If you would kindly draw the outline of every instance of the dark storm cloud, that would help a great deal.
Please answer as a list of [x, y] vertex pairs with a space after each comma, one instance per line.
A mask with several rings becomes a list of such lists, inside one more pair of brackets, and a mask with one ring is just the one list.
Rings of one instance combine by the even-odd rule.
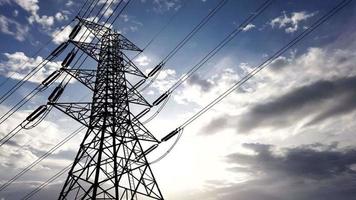
[[[259, 144], [245, 144], [245, 147], [252, 150], [256, 153], [251, 155], [236, 153], [227, 156], [227, 161], [231, 164], [239, 165], [235, 168], [231, 168], [235, 172], [248, 172], [252, 175], [252, 179], [246, 182], [212, 186], [211, 185], [207, 195], [213, 196], [217, 199], [232, 200], [236, 199], [243, 200], [277, 200], [281, 199], [296, 200], [307, 200], [311, 199], [320, 200], [333, 200], [338, 199], [349, 200], [354, 199], [356, 192], [356, 172], [349, 167], [356, 163], [356, 148], [338, 148], [336, 144], [330, 145], [325, 145], [319, 144], [299, 146], [300, 147], [282, 149], [282, 153], [273, 153], [274, 146]], [[241, 171], [238, 169], [247, 169]]]
[[258, 144], [245, 144], [244, 146], [254, 151], [257, 155], [248, 155], [236, 153], [227, 156], [229, 163], [234, 163], [240, 165], [247, 166], [252, 171], [259, 173], [280, 175], [308, 179], [316, 179], [316, 180], [329, 178], [345, 174], [352, 174], [356, 175], [356, 171], [351, 170], [350, 167], [352, 164], [356, 164], [356, 149], [338, 149], [336, 145], [327, 146], [320, 144], [308, 145], [295, 148], [291, 148], [285, 149], [282, 155], [277, 155], [271, 150], [273, 146]]
[[312, 121], [307, 124], [309, 125], [314, 124], [321, 121], [333, 116], [341, 115], [353, 111], [356, 107], [356, 96], [355, 91], [351, 91], [347, 96], [342, 99], [341, 103], [339, 103], [332, 107], [328, 109], [327, 109], [315, 117]]
[[242, 115], [237, 117], [222, 116], [218, 118], [213, 119], [203, 130], [204, 133], [210, 133], [206, 130], [213, 130], [210, 132], [216, 132], [227, 127], [235, 128], [240, 133], [247, 133], [251, 130], [258, 127], [273, 127], [275, 128], [288, 126], [308, 116], [313, 115], [317, 116], [307, 125], [310, 125], [340, 115], [350, 113], [356, 109], [356, 77], [347, 77], [342, 79], [332, 80], [321, 80], [305, 86], [297, 88], [289, 92], [267, 102], [254, 105], [251, 109]]
[[[353, 111], [356, 107], [355, 103], [356, 99], [356, 77], [346, 77], [348, 78], [339, 79], [331, 81], [323, 80], [312, 83], [312, 84], [301, 87], [287, 93], [269, 102], [256, 105], [248, 112], [246, 114], [242, 120], [240, 120], [238, 125], [240, 130], [247, 131], [260, 125], [265, 126], [285, 126], [309, 115], [318, 112], [322, 113], [319, 117], [319, 121], [327, 119], [331, 117]], [[331, 99], [333, 102], [324, 108], [322, 104]]]
[[289, 64], [290, 64], [290, 62], [287, 58], [283, 57], [278, 57], [276, 60], [271, 63], [270, 69], [272, 69], [274, 71], [279, 71], [284, 68]]
[[73, 150], [61, 150], [63, 151], [59, 151], [59, 152], [52, 155], [51, 158], [56, 159], [62, 159], [73, 160], [75, 157], [77, 152]]
[[213, 86], [211, 82], [207, 81], [207, 80], [202, 78], [198, 75], [195, 75], [195, 74], [191, 76], [187, 81], [188, 84], [195, 85], [199, 86], [204, 92], [208, 92], [212, 87]]
[[201, 134], [210, 135], [215, 133], [224, 128], [228, 127], [229, 116], [225, 115], [226, 116], [221, 116], [214, 119], [209, 122], [209, 124], [204, 127], [200, 132]]
[[[19, 182], [15, 182], [7, 188], [1, 192], [0, 193], [0, 199], [21, 199], [34, 190], [42, 184], [42, 181], [17, 181]], [[62, 175], [59, 179], [45, 187], [37, 193], [31, 198], [29, 199], [40, 199], [53, 200], [58, 199], [59, 194], [63, 184], [62, 180], [66, 179]]]

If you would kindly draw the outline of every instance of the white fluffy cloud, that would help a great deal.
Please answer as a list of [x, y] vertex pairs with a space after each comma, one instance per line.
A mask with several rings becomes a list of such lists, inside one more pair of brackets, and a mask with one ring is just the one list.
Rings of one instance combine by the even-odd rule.
[[[30, 13], [30, 15], [28, 18], [29, 23], [31, 24], [36, 23], [40, 24], [43, 28], [49, 28], [54, 24], [55, 20], [59, 21], [66, 20], [69, 18], [61, 12], [56, 13], [54, 16], [42, 15], [39, 14], [40, 7], [39, 5], [39, 1], [37, 0], [14, 0], [15, 3], [19, 6], [26, 11]], [[11, 2], [7, 2], [5, 3], [9, 3]]]
[[159, 13], [161, 13], [172, 10], [176, 10], [180, 9], [182, 5], [180, 0], [154, 0], [153, 2], [154, 6], [153, 10]]
[[2, 15], [0, 15], [0, 30], [2, 33], [14, 36], [16, 40], [23, 41], [24, 41], [29, 31], [29, 27], [25, 25], [23, 25], [14, 20], [8, 18]]
[[[17, 79], [21, 79], [35, 67], [39, 64], [44, 60], [41, 56], [37, 56], [36, 58], [31, 58], [27, 56], [22, 52], [16, 52], [11, 54], [9, 53], [4, 53], [4, 57], [5, 56], [7, 60], [0, 63], [1, 71], [0, 71], [3, 75], [7, 76], [11, 76], [13, 74], [12, 78]], [[60, 67], [60, 62], [48, 62], [47, 65], [37, 72], [29, 81], [34, 82], [40, 82], [44, 80], [48, 75]]]
[[134, 60], [137, 64], [137, 65], [141, 67], [145, 67], [149, 65], [151, 63], [151, 59], [149, 58], [145, 55], [141, 55]]
[[74, 3], [72, 0], [69, 0], [65, 5], [68, 7], [72, 6]]
[[296, 31], [300, 28], [299, 24], [303, 21], [307, 20], [307, 19], [312, 17], [317, 13], [308, 13], [304, 11], [300, 12], [294, 12], [289, 15], [289, 17], [284, 11], [283, 15], [273, 19], [270, 21], [270, 25], [273, 27], [284, 28], [285, 32], [288, 33], [292, 33]]
[[68, 26], [66, 26], [63, 30], [59, 29], [57, 29], [54, 31], [52, 33], [53, 42], [56, 44], [59, 44], [67, 40], [68, 40], [69, 36], [69, 35], [71, 32], [73, 28], [74, 27]]
[[38, 4], [38, 0], [15, 0], [16, 3], [22, 8], [30, 13], [31, 15], [28, 19], [31, 24], [34, 22], [35, 22], [42, 25], [44, 27], [49, 27], [53, 25], [54, 23], [54, 17], [45, 15], [41, 16], [38, 13], [38, 12], [40, 8]]
[[[333, 120], [345, 120], [342, 124], [349, 124], [349, 117], [352, 113], [352, 109], [346, 110], [339, 106], [350, 107], [354, 104], [348, 102], [350, 94], [344, 94], [342, 87], [347, 87], [356, 74], [355, 61], [355, 54], [352, 50], [330, 49], [313, 47], [308, 49], [305, 53], [298, 55], [294, 52], [279, 58], [267, 68], [244, 84], [241, 88], [232, 93], [209, 112], [202, 117], [202, 124], [206, 123], [208, 128], [200, 129], [211, 134], [233, 130], [237, 133], [248, 133], [252, 135], [263, 132], [267, 133], [273, 130], [274, 134], [269, 139], [273, 138], [277, 140], [287, 138], [306, 130], [311, 130], [320, 126], [308, 127], [311, 122], [316, 121], [331, 130], [335, 130], [339, 127], [334, 126]], [[175, 92], [174, 99], [178, 103], [186, 105], [195, 105], [201, 107], [206, 105], [232, 85], [254, 67], [242, 62], [237, 70], [226, 68], [220, 72], [215, 71], [203, 77], [197, 76], [186, 82]], [[326, 85], [320, 93], [324, 95], [325, 87], [330, 88], [330, 93], [340, 92], [339, 96], [332, 95], [315, 105], [313, 101], [307, 101], [308, 95], [298, 100], [302, 93], [309, 92], [318, 87]], [[222, 62], [223, 65], [216, 68], [223, 68], [227, 66], [226, 62]], [[327, 118], [333, 110], [333, 118]], [[273, 104], [274, 100], [279, 103]], [[345, 101], [343, 105], [338, 104]]]
[[56, 20], [59, 21], [68, 20], [68, 16], [60, 12], [57, 12], [55, 15]]
[[[7, 167], [15, 169], [26, 167], [64, 138], [68, 134], [62, 134], [70, 131], [64, 130], [62, 126], [60, 125], [60, 121], [52, 122], [46, 119], [37, 126], [31, 129], [27, 130], [23, 129], [16, 135], [8, 141], [5, 145], [0, 148], [0, 168]], [[0, 129], [0, 138], [4, 137], [4, 135], [8, 133], [15, 127], [23, 121], [35, 108], [29, 110], [21, 110], [17, 112], [8, 119], [5, 123], [1, 124]], [[55, 163], [55, 160], [49, 160], [47, 159], [40, 163], [36, 168], [37, 169], [45, 167], [48, 168], [51, 164], [53, 168], [56, 164], [63, 165], [59, 163]], [[72, 149], [69, 144], [76, 141], [71, 141], [60, 149], [65, 150]], [[2, 106], [0, 108], [1, 113], [5, 112], [10, 108]], [[55, 154], [59, 153], [58, 150]]]
[[242, 27], [242, 31], [247, 31], [252, 29], [256, 27], [255, 25], [250, 23], [251, 24], [246, 25], [243, 29]]
[[[170, 87], [177, 81], [176, 72], [175, 70], [171, 69], [163, 69], [159, 72], [158, 72], [159, 74], [151, 86], [151, 87], [155, 89], [160, 93], [165, 92]], [[152, 69], [148, 69], [145, 71], [147, 75]]]

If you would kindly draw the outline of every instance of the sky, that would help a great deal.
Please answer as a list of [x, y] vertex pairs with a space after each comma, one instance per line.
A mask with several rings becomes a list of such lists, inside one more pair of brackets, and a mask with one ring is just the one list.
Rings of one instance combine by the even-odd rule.
[[[352, 200], [356, 194], [356, 143], [354, 135], [356, 114], [356, 33], [354, 24], [356, 20], [356, 5], [354, 1], [289, 50], [279, 57], [258, 74], [184, 129], [183, 135], [173, 150], [162, 160], [151, 165], [154, 174], [165, 199], [248, 200], [305, 200], [309, 199], [324, 200]], [[337, 0], [275, 0], [265, 11], [249, 24], [234, 38], [175, 91], [164, 108], [154, 119], [144, 125], [159, 139], [173, 130], [311, 25], [341, 1]], [[1, 96], [48, 56], [58, 45], [67, 40], [69, 33], [78, 21], [74, 19], [85, 0], [0, 0], [0, 84], [7, 80], [0, 90]], [[132, 0], [112, 27], [142, 49], [158, 33], [152, 43], [132, 61], [146, 74], [159, 63], [220, 1], [216, 0]], [[153, 84], [142, 93], [149, 102], [153, 102], [240, 24], [265, 1], [229, 0], [167, 63]], [[29, 130], [23, 130], [6, 144], [0, 147], [0, 182], [5, 183], [81, 125], [54, 108], [39, 125]], [[0, 193], [0, 200], [19, 199], [72, 162], [83, 136], [82, 132]], [[0, 112], [2, 116], [54, 71], [60, 68], [60, 64], [70, 47], [61, 56], [51, 61], [30, 79], [8, 99], [0, 104]], [[27, 115], [45, 102], [56, 84], [39, 93], [17, 112], [0, 125], [0, 137], [4, 136], [25, 119]], [[90, 100], [91, 92], [78, 82], [71, 80], [60, 101], [77, 101]], [[32, 199], [56, 199], [65, 179], [65, 174], [35, 195]], [[165, 152], [174, 143], [173, 139], [148, 155], [148, 160], [153, 161]], [[104, 22], [113, 10], [118, 1], [112, 4], [99, 22]], [[95, 61], [86, 61], [86, 68], [96, 67]], [[96, 8], [109, 6], [104, 0], [100, 0]], [[93, 14], [87, 19], [95, 19]]]

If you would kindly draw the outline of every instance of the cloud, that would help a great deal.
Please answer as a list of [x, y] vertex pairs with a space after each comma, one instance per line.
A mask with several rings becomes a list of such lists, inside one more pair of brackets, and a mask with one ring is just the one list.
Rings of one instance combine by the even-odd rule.
[[270, 101], [253, 106], [247, 113], [245, 113], [243, 118], [239, 121], [238, 126], [241, 131], [247, 131], [260, 126], [287, 126], [310, 115], [318, 115], [313, 121], [320, 121], [353, 111], [356, 107], [356, 94], [355, 89], [356, 81], [356, 77], [347, 77], [345, 78], [330, 81], [326, 80], [321, 80], [305, 86], [298, 88]]
[[70, 0], [64, 5], [68, 7], [69, 7], [75, 4], [74, 3], [72, 0]]
[[105, 17], [109, 17], [112, 13], [113, 15], [113, 8], [116, 7], [117, 3], [121, 3], [121, 1], [119, 0], [105, 1], [107, 0], [100, 0], [98, 3], [98, 5], [101, 5], [105, 4], [102, 10], [101, 14], [105, 15], [103, 16]]
[[149, 58], [145, 55], [141, 55], [139, 56], [134, 60], [137, 65], [143, 67], [147, 66], [151, 63], [151, 59]]
[[56, 20], [59, 21], [68, 20], [68, 16], [60, 12], [57, 12], [55, 15]]
[[317, 13], [308, 13], [304, 11], [300, 11], [302, 12], [292, 12], [289, 16], [284, 12], [283, 11], [283, 15], [273, 19], [269, 23], [272, 27], [273, 28], [277, 26], [279, 29], [284, 28], [285, 32], [288, 33], [292, 33], [298, 30], [299, 26], [299, 24], [303, 21], [307, 20], [307, 19], [312, 17]]
[[54, 31], [53, 31], [51, 35], [53, 39], [53, 41], [55, 44], [59, 44], [68, 40], [69, 39], [69, 35], [71, 32], [73, 28], [74, 27], [68, 26], [66, 26], [63, 30], [61, 29], [57, 29]]
[[194, 103], [198, 105], [204, 106], [223, 91], [235, 81], [238, 76], [235, 70], [231, 68], [225, 67], [228, 66], [225, 63], [216, 65], [222, 70], [207, 77], [208, 78], [200, 76], [201, 75], [194, 74], [188, 79], [177, 89], [176, 94], [174, 98], [177, 102], [181, 104], [185, 104]]
[[179, 0], [154, 0], [153, 2], [154, 8], [152, 9], [156, 12], [161, 13], [173, 10], [177, 10], [181, 8], [181, 1]]
[[[28, 18], [28, 20], [30, 24], [36, 23], [40, 24], [43, 28], [49, 29], [54, 24], [55, 20], [60, 21], [67, 20], [68, 16], [60, 12], [58, 12], [53, 16], [42, 15], [42, 16], [38, 14], [40, 8], [38, 0], [14, 0], [13, 2], [17, 4], [19, 6], [26, 11], [30, 13], [30, 15]], [[2, 4], [6, 3], [8, 4], [12, 2], [10, 1], [2, 1]]]
[[[68, 40], [70, 34], [73, 29], [73, 26], [69, 25], [67, 26], [55, 29], [51, 34], [53, 41], [55, 44], [59, 44]], [[95, 36], [94, 35], [94, 34], [85, 27], [82, 27], [77, 35], [73, 40], [77, 41], [86, 42], [92, 42]], [[88, 18], [85, 20], [97, 22], [98, 18], [95, 18], [95, 19], [91, 17], [92, 18]], [[108, 24], [106, 24], [104, 25], [108, 26]]]
[[274, 152], [274, 147], [270, 145], [251, 143], [253, 144], [244, 144], [245, 148], [252, 150], [255, 154], [250, 155], [238, 153], [231, 154], [227, 156], [228, 163], [235, 164], [240, 168], [235, 169], [233, 167], [229, 170], [237, 171], [241, 168], [246, 168], [246, 170], [256, 175], [259, 174], [264, 174], [279, 176], [286, 176], [299, 179], [307, 179], [318, 180], [327, 179], [346, 174], [351, 174], [356, 175], [356, 172], [349, 167], [356, 163], [356, 149], [339, 149], [336, 143], [329, 145], [318, 144], [304, 145], [298, 147], [292, 148], [278, 149], [278, 151]]
[[229, 121], [230, 116], [226, 115], [224, 115], [212, 119], [208, 124], [204, 126], [200, 132], [202, 134], [206, 135], [210, 135], [214, 134], [223, 129], [225, 129], [229, 127], [229, 125], [230, 119]]
[[19, 13], [18, 10], [14, 10], [13, 12], [13, 16], [16, 17], [17, 17]]
[[[231, 94], [229, 98], [229, 102], [224, 101], [220, 107], [226, 107], [231, 106], [234, 110], [228, 109], [223, 110], [220, 108], [214, 118], [209, 118], [210, 123], [205, 124], [201, 132], [207, 134], [216, 133], [225, 129], [234, 129], [238, 133], [249, 133], [253, 130], [261, 130], [263, 127], [271, 130], [283, 129], [294, 129], [322, 123], [327, 123], [334, 119], [343, 117], [353, 113], [356, 107], [355, 102], [356, 95], [355, 93], [356, 73], [354, 61], [356, 61], [353, 50], [342, 50], [338, 49], [330, 51], [326, 49], [316, 48], [310, 48], [304, 53], [297, 56], [295, 50], [288, 56], [284, 56], [280, 57], [271, 64], [268, 69], [256, 76], [244, 85], [243, 89]], [[248, 72], [251, 68], [240, 66], [243, 71]], [[226, 81], [218, 80], [218, 84], [222, 84]], [[211, 90], [214, 91], [216, 86]]]
[[11, 3], [10, 2], [10, 0], [0, 0], [0, 5], [7, 4]]
[[[41, 56], [37, 56], [36, 58], [31, 58], [25, 55], [25, 53], [21, 52], [16, 52], [14, 53], [4, 53], [4, 57], [5, 56], [7, 60], [0, 63], [1, 70], [0, 71], [3, 75], [7, 76], [11, 76], [15, 71], [16, 73], [11, 77], [14, 79], [21, 79], [25, 76], [34, 68], [38, 65], [44, 60]], [[48, 62], [47, 65], [37, 72], [29, 81], [39, 83], [43, 81], [48, 75], [60, 67], [60, 62]]]
[[234, 153], [227, 156], [227, 161], [232, 167], [228, 168], [235, 173], [247, 173], [251, 177], [246, 181], [225, 183], [210, 181], [209, 186], [205, 188], [204, 194], [197, 193], [196, 196], [186, 199], [192, 199], [206, 195], [213, 199], [220, 200], [220, 199], [229, 200], [237, 199], [244, 200], [250, 199], [259, 200], [280, 200], [284, 199], [295, 200], [321, 199], [326, 200], [340, 199], [349, 200], [353, 199], [356, 194], [355, 184], [356, 172], [352, 167], [356, 162], [356, 149], [351, 147], [343, 148], [339, 148], [337, 144], [327, 145], [317, 144], [304, 145], [290, 148], [278, 148], [275, 146], [255, 143], [243, 144], [244, 147], [253, 152], [248, 154], [238, 153]]
[[29, 31], [29, 27], [25, 25], [23, 25], [14, 20], [8, 18], [2, 15], [0, 15], [0, 30], [2, 33], [10, 35], [15, 37], [16, 40], [20, 41], [24, 41]]
[[[164, 92], [170, 88], [177, 80], [176, 71], [168, 68], [169, 69], [164, 69], [160, 70], [159, 74], [151, 86], [151, 88], [152, 88], [156, 90], [160, 93]], [[148, 69], [144, 72], [147, 74], [153, 69]]]
[[191, 85], [192, 86], [194, 85], [199, 87], [205, 92], [209, 92], [209, 90], [213, 87], [213, 83], [210, 81], [202, 78], [198, 75], [194, 74], [188, 79], [187, 80], [187, 84]]
[[38, 0], [14, 0], [16, 4], [22, 8], [23, 9], [27, 11], [31, 14], [28, 18], [28, 20], [31, 24], [35, 22], [41, 25], [43, 26], [41, 27], [47, 28], [51, 27], [54, 23], [54, 17], [52, 16], [42, 15], [41, 17], [38, 13], [38, 12], [40, 8], [38, 4]]
[[246, 32], [247, 31], [252, 29], [256, 27], [255, 25], [250, 23], [251, 24], [247, 24], [244, 28], [243, 26], [242, 31]]

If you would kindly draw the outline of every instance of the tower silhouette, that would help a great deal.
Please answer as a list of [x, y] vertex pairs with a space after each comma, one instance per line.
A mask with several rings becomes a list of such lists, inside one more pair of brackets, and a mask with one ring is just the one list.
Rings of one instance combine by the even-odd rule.
[[[143, 112], [152, 107], [139, 92], [138, 87], [146, 80], [147, 76], [139, 70], [131, 60], [125, 55], [124, 51], [141, 51], [139, 48], [121, 34], [105, 26], [79, 18], [79, 22], [70, 35], [69, 42], [98, 62], [96, 70], [86, 69], [75, 69], [63, 68], [64, 71], [93, 91], [92, 102], [60, 102], [52, 101], [51, 105], [65, 113], [87, 127], [87, 130], [60, 194], [59, 199], [124, 199], [128, 200], [153, 199], [163, 199], [162, 195], [145, 155], [156, 148], [159, 142], [144, 126], [139, 120], [139, 116], [132, 113], [129, 107], [134, 104], [144, 106]], [[73, 38], [84, 28], [88, 29], [97, 39], [97, 43], [92, 42], [74, 41]], [[136, 84], [132, 84], [128, 79], [129, 74], [135, 77]], [[69, 53], [66, 59], [72, 59]]]

